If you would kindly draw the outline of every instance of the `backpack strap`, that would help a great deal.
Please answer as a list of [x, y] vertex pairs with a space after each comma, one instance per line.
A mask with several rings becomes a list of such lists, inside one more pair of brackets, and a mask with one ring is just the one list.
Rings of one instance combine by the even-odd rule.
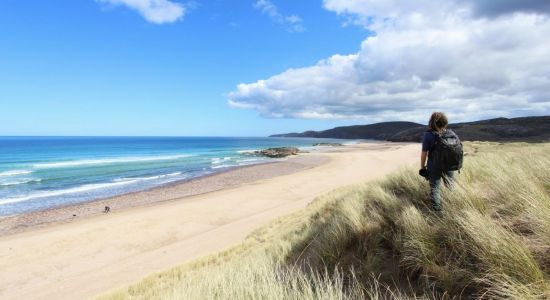
[[434, 136], [434, 140], [433, 144], [429, 150], [429, 152], [433, 152], [436, 147], [440, 142], [440, 136], [436, 131], [432, 130], [428, 130], [427, 132], [429, 132]]

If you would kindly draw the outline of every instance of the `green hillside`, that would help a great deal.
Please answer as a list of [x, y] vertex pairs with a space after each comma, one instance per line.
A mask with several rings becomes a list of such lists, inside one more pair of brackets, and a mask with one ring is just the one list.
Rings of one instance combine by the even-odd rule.
[[[464, 141], [550, 141], [550, 116], [539, 116], [541, 117], [501, 118], [470, 122], [450, 124], [449, 128], [453, 129], [460, 137]], [[365, 139], [384, 140], [398, 142], [420, 142], [423, 134], [427, 130], [427, 126], [411, 122], [384, 122], [374, 124], [337, 127], [332, 129], [321, 131], [308, 131], [300, 133], [276, 134], [271, 137], [304, 137], [327, 138], [356, 139]]]

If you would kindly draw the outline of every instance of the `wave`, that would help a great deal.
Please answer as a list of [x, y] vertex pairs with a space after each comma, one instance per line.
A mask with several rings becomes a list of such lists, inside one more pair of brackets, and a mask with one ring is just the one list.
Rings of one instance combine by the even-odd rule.
[[214, 157], [216, 158], [212, 158], [211, 161], [212, 164], [220, 164], [224, 162], [224, 161], [231, 160], [231, 157], [224, 157], [222, 158], [218, 157]]
[[182, 175], [182, 172], [173, 172], [175, 173], [163, 174], [154, 176], [146, 177], [133, 177], [115, 179], [114, 182], [123, 182], [131, 180], [142, 181], [152, 180], [165, 178], [170, 177], [172, 177]]
[[211, 168], [214, 169], [225, 168], [243, 166], [256, 164], [267, 161], [267, 159], [265, 158], [247, 158], [245, 159], [238, 159], [233, 163], [237, 163], [235, 164], [221, 164], [225, 162], [223, 161], [216, 161], [216, 163], [213, 162]]
[[30, 200], [34, 199], [50, 197], [89, 191], [100, 189], [108, 188], [118, 186], [125, 185], [137, 182], [139, 180], [127, 180], [129, 181], [113, 182], [108, 183], [88, 184], [72, 188], [61, 190], [48, 191], [33, 193], [27, 196], [15, 197], [0, 199], [0, 205], [21, 202]]
[[24, 175], [32, 173], [32, 171], [28, 170], [7, 170], [9, 171], [0, 172], [0, 177], [15, 176], [20, 175]]
[[266, 161], [266, 159], [264, 158], [253, 158], [249, 159], [241, 159], [236, 162], [242, 163], [249, 162], [255, 162]]
[[8, 181], [0, 182], [0, 186], [9, 186], [23, 184], [36, 182], [40, 182], [42, 180], [40, 179], [33, 178], [29, 179], [25, 179], [12, 181]]
[[211, 167], [213, 169], [225, 168], [239, 166], [237, 165], [231, 165], [224, 164], [220, 165], [216, 165]]
[[[47, 191], [34, 193], [26, 196], [8, 198], [0, 199], [0, 205], [21, 202], [41, 198], [60, 196], [69, 194], [73, 194], [95, 190], [104, 189], [125, 185], [136, 183], [143, 181], [151, 180], [174, 177], [177, 176], [182, 175], [182, 172], [175, 172], [173, 173], [165, 174], [147, 177], [124, 178], [116, 179], [111, 182], [107, 183], [87, 184], [72, 188], [61, 190]], [[33, 181], [40, 181], [40, 179], [34, 179], [29, 181], [23, 182], [19, 183], [25, 183]], [[1, 185], [7, 185], [5, 184], [0, 184]]]
[[252, 149], [250, 150], [241, 150], [237, 151], [237, 153], [244, 154], [252, 154], [257, 151], [259, 150], [257, 149]]
[[151, 156], [135, 157], [106, 158], [104, 159], [91, 159], [81, 160], [67, 161], [63, 161], [44, 163], [38, 163], [33, 165], [33, 167], [41, 169], [46, 168], [60, 168], [77, 166], [90, 165], [100, 165], [118, 163], [129, 163], [138, 162], [155, 161], [172, 160], [194, 156], [190, 154], [182, 154], [180, 155]]

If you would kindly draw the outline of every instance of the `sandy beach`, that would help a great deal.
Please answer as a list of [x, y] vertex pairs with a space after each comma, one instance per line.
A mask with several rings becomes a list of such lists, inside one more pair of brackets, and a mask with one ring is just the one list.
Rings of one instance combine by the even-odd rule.
[[[172, 183], [140, 192], [130, 193], [114, 197], [64, 206], [5, 217], [0, 217], [0, 236], [21, 232], [57, 223], [73, 222], [80, 219], [103, 214], [105, 206], [109, 206], [112, 212], [118, 211], [134, 207], [150, 205], [160, 202], [179, 200], [186, 197], [202, 194], [233, 187], [259, 180], [266, 179], [305, 170], [328, 162], [328, 157], [317, 155], [300, 155], [277, 161], [235, 168], [186, 181]], [[327, 148], [322, 151], [337, 151], [339, 150]]]
[[[365, 143], [349, 146], [329, 148], [325, 152], [302, 154], [280, 162], [241, 168], [195, 180], [94, 202], [0, 219], [0, 299], [78, 299], [89, 298], [129, 284], [148, 275], [236, 245], [256, 228], [280, 216], [302, 208], [316, 197], [339, 187], [367, 181], [384, 175], [400, 167], [417, 162], [419, 148], [418, 144]], [[106, 204], [113, 210], [108, 214], [100, 213]]]

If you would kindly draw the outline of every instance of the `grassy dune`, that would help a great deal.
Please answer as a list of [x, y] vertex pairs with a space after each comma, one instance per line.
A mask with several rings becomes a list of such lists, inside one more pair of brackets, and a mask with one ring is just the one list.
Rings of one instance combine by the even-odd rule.
[[417, 169], [404, 169], [380, 181], [340, 189], [317, 199], [305, 209], [277, 220], [251, 234], [241, 245], [213, 256], [151, 276], [136, 284], [105, 297], [109, 299], [350, 299], [364, 298], [371, 299], [434, 299], [473, 298], [496, 299], [541, 299], [550, 297], [550, 144], [525, 144], [467, 143], [465, 165], [452, 192], [446, 189], [442, 195], [444, 213], [433, 213], [428, 208], [428, 183], [417, 175]]

